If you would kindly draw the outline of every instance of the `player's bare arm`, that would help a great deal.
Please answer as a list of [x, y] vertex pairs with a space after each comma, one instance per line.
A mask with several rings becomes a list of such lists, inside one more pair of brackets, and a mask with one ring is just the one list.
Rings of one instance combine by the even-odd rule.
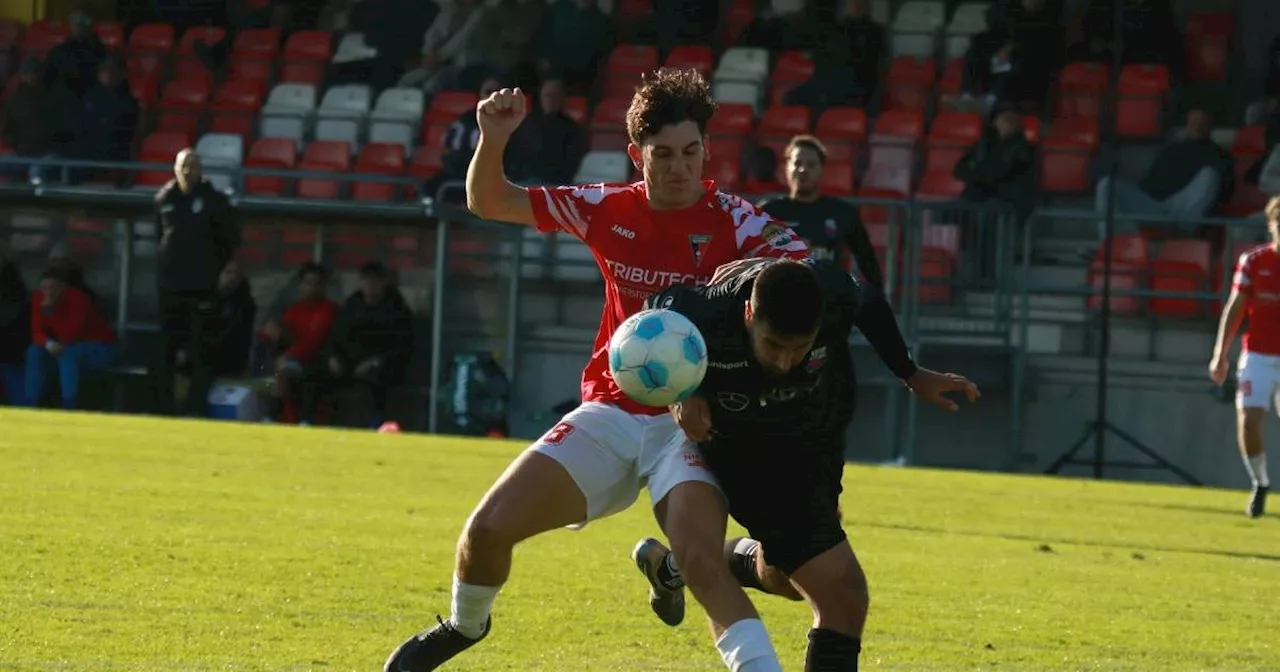
[[503, 156], [509, 140], [527, 114], [524, 95], [520, 88], [500, 90], [478, 104], [477, 109], [480, 137], [466, 174], [467, 207], [472, 213], [484, 219], [534, 226], [536, 222], [526, 191], [507, 180], [503, 167]]
[[1245, 301], [1238, 290], [1233, 289], [1230, 294], [1220, 317], [1216, 340], [1209, 366], [1209, 373], [1211, 380], [1219, 386], [1225, 382], [1229, 366], [1228, 357], [1229, 351], [1243, 320]]

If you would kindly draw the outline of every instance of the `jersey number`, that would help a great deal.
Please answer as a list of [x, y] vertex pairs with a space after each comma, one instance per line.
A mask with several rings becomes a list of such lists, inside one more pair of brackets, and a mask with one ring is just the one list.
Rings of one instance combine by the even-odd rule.
[[1245, 397], [1252, 396], [1252, 385], [1250, 380], [1244, 380], [1238, 382], [1238, 391], [1240, 396]]
[[575, 431], [575, 427], [571, 424], [566, 422], [560, 422], [547, 432], [540, 442], [549, 445], [560, 445], [569, 435]]

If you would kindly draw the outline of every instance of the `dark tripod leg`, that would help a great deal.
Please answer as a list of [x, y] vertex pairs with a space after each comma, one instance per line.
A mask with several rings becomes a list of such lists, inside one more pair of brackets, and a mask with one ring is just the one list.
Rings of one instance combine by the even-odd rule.
[[1044, 472], [1048, 474], [1057, 474], [1066, 464], [1072, 460], [1075, 456], [1088, 442], [1094, 436], [1096, 429], [1096, 421], [1089, 423], [1079, 439], [1064, 453], [1055, 460]]
[[1106, 429], [1129, 445], [1138, 452], [1148, 457], [1158, 466], [1167, 469], [1191, 485], [1203, 485], [1200, 481], [1188, 472], [1175, 465], [1155, 451], [1144, 444], [1128, 433], [1108, 423]]

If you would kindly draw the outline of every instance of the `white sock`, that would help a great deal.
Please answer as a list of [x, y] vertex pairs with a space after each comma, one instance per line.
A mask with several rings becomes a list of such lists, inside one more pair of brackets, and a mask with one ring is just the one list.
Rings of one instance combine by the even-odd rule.
[[774, 648], [762, 621], [758, 619], [745, 619], [733, 623], [716, 642], [716, 646], [729, 670], [733, 672], [781, 672], [781, 666]]
[[464, 583], [455, 575], [453, 579], [450, 623], [455, 630], [467, 637], [474, 639], [479, 638], [484, 632], [495, 599], [501, 586], [481, 586]]
[[1269, 487], [1269, 481], [1266, 463], [1266, 457], [1265, 452], [1252, 456], [1248, 456], [1245, 461], [1247, 471], [1248, 471], [1253, 484], [1262, 487]]

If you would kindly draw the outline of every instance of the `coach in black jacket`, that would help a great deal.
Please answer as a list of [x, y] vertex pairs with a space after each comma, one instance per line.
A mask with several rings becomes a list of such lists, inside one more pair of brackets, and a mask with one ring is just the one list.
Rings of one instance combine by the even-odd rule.
[[374, 415], [370, 423], [376, 427], [386, 420], [387, 396], [390, 388], [403, 382], [412, 352], [412, 313], [400, 290], [392, 284], [389, 271], [379, 262], [373, 261], [363, 265], [360, 273], [361, 289], [350, 296], [341, 310], [331, 335], [329, 371], [335, 381], [358, 383], [368, 388], [373, 399]]
[[[215, 377], [213, 362], [220, 302], [217, 291], [219, 275], [239, 247], [239, 233], [234, 210], [226, 195], [216, 189], [203, 177], [198, 156], [192, 149], [184, 149], [176, 156], [175, 177], [156, 194], [156, 229], [160, 239], [160, 268], [158, 276], [163, 346], [156, 371], [158, 397], [165, 410], [192, 417], [207, 417], [207, 398]], [[181, 409], [172, 408], [174, 365], [186, 367], [191, 373], [191, 386]]]

